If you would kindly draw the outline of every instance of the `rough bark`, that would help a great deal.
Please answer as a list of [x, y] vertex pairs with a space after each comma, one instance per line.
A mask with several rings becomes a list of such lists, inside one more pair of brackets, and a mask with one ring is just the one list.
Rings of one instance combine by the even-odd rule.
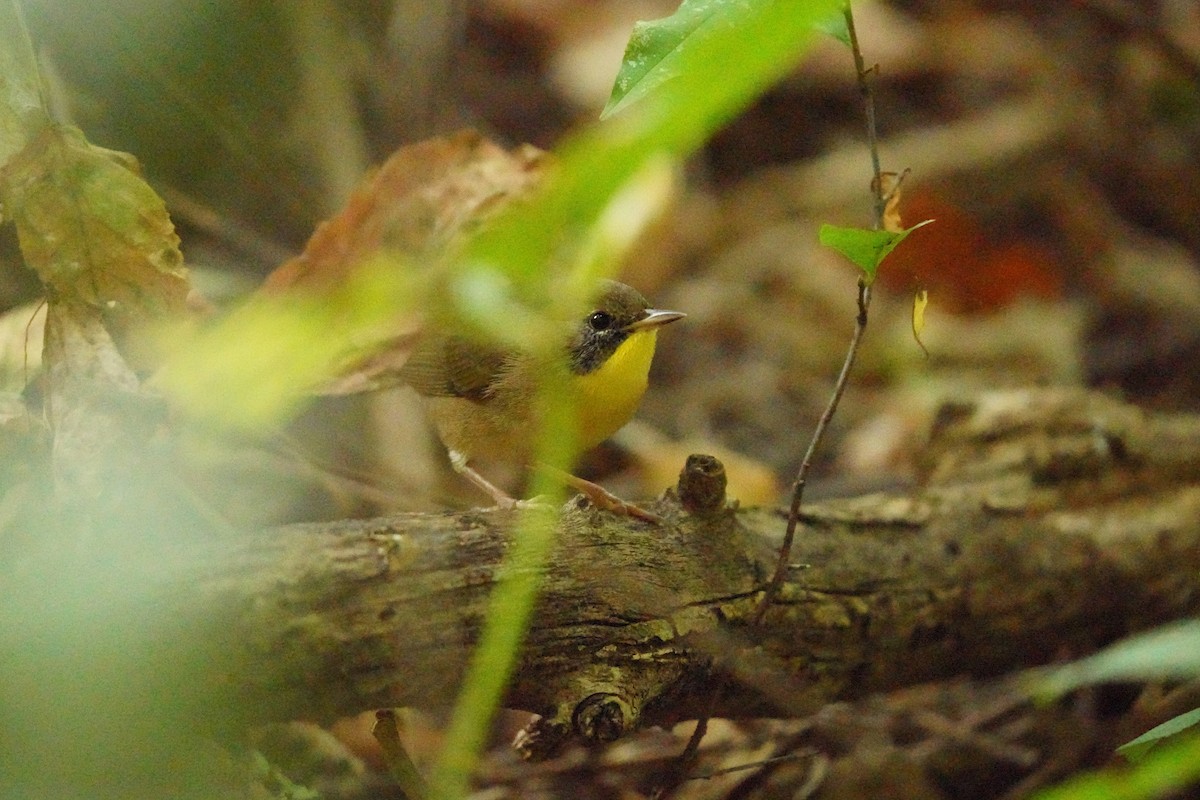
[[[568, 734], [606, 741], [638, 726], [670, 723], [708, 711], [715, 674], [731, 677], [711, 711], [722, 716], [804, 715], [829, 702], [956, 675], [993, 675], [1083, 653], [1132, 631], [1198, 612], [1200, 596], [1200, 418], [1151, 416], [1093, 393], [1041, 390], [988, 395], [943, 407], [925, 454], [923, 485], [907, 495], [871, 495], [807, 508], [787, 585], [759, 628], [748, 624], [783, 522], [777, 511], [685, 508], [670, 495], [655, 507], [667, 520], [657, 527], [568, 504], [560, 521], [557, 547], [543, 574], [541, 599], [505, 704], [545, 715], [530, 752], [547, 752]], [[187, 616], [200, 607], [225, 665], [218, 682], [239, 699], [245, 721], [332, 717], [378, 707], [437, 704], [452, 698], [487, 609], [489, 593], [502, 569], [514, 515], [500, 510], [288, 526], [209, 544], [189, 560], [206, 566], [164, 583], [163, 601]]]

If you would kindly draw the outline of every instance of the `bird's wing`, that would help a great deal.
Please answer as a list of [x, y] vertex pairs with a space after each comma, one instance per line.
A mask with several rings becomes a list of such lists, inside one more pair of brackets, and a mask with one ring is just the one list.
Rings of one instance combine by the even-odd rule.
[[460, 397], [481, 402], [487, 398], [489, 388], [504, 369], [509, 360], [505, 353], [498, 348], [456, 336], [431, 338], [418, 346], [400, 372], [401, 380], [411, 386], [421, 395], [432, 397]]

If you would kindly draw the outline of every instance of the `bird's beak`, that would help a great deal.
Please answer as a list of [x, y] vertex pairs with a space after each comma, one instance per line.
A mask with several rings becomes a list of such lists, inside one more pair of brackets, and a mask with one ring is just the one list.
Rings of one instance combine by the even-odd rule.
[[627, 326], [627, 330], [634, 332], [639, 330], [654, 329], [683, 318], [687, 315], [683, 313], [675, 311], [655, 309], [647, 309], [645, 316], [633, 322]]

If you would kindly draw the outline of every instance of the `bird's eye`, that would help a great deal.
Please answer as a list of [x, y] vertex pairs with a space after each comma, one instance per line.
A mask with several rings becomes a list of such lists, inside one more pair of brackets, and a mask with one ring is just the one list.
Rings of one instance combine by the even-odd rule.
[[612, 326], [613, 320], [612, 315], [604, 311], [594, 311], [588, 318], [588, 323], [592, 330], [597, 331], [603, 331], [608, 329]]

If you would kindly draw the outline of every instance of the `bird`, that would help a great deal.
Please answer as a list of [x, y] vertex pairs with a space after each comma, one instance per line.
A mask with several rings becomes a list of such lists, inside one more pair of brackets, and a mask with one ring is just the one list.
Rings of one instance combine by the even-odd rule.
[[[458, 334], [434, 332], [421, 338], [395, 377], [416, 391], [447, 451], [452, 468], [493, 499], [495, 505], [511, 509], [520, 503], [487, 479], [470, 464], [479, 457], [527, 466], [542, 425], [537, 411], [539, 386], [556, 367], [534, 354]], [[597, 287], [594, 304], [564, 334], [560, 355], [568, 377], [565, 384], [573, 394], [579, 449], [587, 450], [611, 436], [633, 416], [645, 392], [659, 328], [686, 317], [682, 312], [653, 308], [640, 292], [624, 283], [604, 279]], [[656, 522], [658, 517], [613, 495], [594, 483], [560, 471], [560, 477], [601, 508]]]

